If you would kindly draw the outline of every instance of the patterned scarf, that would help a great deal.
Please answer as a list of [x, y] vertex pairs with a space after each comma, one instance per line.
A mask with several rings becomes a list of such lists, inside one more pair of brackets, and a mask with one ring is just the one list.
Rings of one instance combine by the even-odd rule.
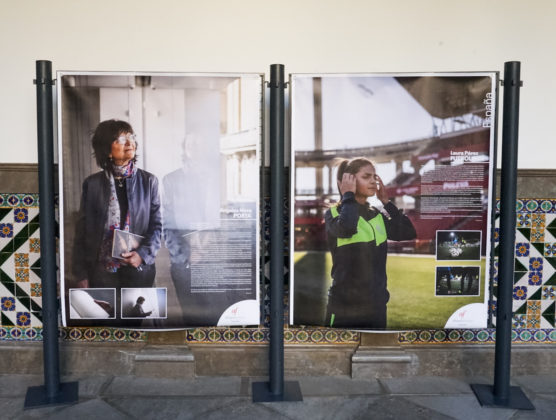
[[112, 257], [112, 248], [114, 232], [115, 229], [123, 230], [129, 232], [130, 220], [129, 209], [122, 227], [120, 207], [117, 196], [114, 176], [119, 177], [129, 178], [135, 174], [136, 170], [134, 163], [131, 160], [127, 165], [121, 166], [112, 166], [112, 171], [106, 171], [106, 174], [109, 179], [110, 185], [110, 196], [108, 206], [106, 223], [104, 227], [104, 233], [99, 254], [99, 262], [104, 269], [109, 272], [116, 272], [121, 266], [120, 260], [116, 259]]

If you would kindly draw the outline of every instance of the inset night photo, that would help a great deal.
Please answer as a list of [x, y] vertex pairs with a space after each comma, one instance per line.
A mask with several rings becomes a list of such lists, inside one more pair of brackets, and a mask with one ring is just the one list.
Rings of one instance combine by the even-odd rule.
[[481, 254], [481, 231], [463, 231], [451, 230], [447, 231], [436, 231], [436, 260], [456, 260], [460, 261], [465, 260], [471, 260], [476, 261], [480, 260]]
[[480, 273], [480, 266], [445, 266], [445, 267], [436, 267], [436, 296], [474, 296], [479, 295]]

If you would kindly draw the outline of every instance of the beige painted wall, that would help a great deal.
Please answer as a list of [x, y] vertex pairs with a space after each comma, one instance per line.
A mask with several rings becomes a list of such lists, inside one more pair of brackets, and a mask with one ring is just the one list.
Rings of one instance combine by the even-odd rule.
[[31, 163], [37, 161], [36, 140], [35, 88], [32, 83], [35, 73], [35, 60], [45, 59], [53, 61], [53, 70], [118, 70], [228, 72], [267, 72], [271, 63], [284, 63], [288, 72], [482, 71], [503, 70], [504, 61], [522, 61], [522, 77], [525, 85], [521, 92], [520, 151], [519, 168], [554, 168], [556, 145], [552, 123], [556, 115], [556, 85], [556, 24], [556, 3], [552, 0], [474, 0], [460, 1], [436, 0], [347, 0], [290, 0], [271, 2], [260, 0], [94, 0], [30, 0], [20, 1], [0, 0], [0, 76], [3, 82], [0, 104], [0, 163]]

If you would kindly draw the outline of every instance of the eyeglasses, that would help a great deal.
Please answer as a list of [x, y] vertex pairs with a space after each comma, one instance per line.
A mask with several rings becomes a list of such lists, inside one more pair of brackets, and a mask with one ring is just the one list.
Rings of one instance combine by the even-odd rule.
[[121, 135], [113, 141], [121, 145], [125, 144], [128, 140], [131, 142], [136, 142], [137, 135], [129, 133], [124, 135], [123, 134]]

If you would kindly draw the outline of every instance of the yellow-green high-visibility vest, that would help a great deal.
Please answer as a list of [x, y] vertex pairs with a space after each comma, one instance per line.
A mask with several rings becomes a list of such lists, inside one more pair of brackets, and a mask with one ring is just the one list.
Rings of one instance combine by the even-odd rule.
[[[356, 243], [363, 243], [375, 241], [377, 246], [386, 241], [387, 239], [387, 234], [382, 214], [378, 213], [375, 217], [367, 221], [363, 217], [359, 216], [357, 227], [357, 233], [348, 238], [337, 238], [337, 247], [343, 246]], [[334, 218], [338, 217], [339, 213], [337, 207], [331, 207], [331, 213]]]

